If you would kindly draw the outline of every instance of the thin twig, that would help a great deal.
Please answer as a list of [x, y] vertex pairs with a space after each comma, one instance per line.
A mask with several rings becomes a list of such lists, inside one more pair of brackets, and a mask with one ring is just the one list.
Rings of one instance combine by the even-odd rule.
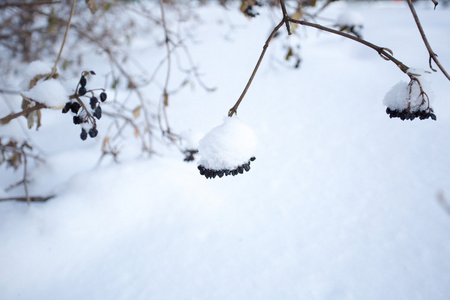
[[280, 0], [280, 5], [282, 9], [284, 23], [286, 24], [286, 28], [289, 36], [290, 35], [292, 34], [290, 27], [290, 24], [288, 20], [289, 15], [288, 17], [287, 10], [285, 4], [285, 0]]
[[57, 66], [59, 62], [61, 56], [66, 40], [70, 26], [72, 18], [74, 13], [76, 2], [76, 0], [73, 0], [70, 14], [66, 29], [63, 40], [61, 45], [60, 50], [54, 65], [51, 73], [47, 78], [48, 79], [52, 77], [57, 71]]
[[161, 122], [161, 112], [158, 116], [158, 121], [160, 128], [164, 135], [168, 135], [169, 139], [173, 140], [171, 137], [171, 133], [170, 126], [168, 120], [166, 108], [168, 106], [169, 96], [167, 89], [168, 89], [169, 82], [171, 73], [172, 59], [172, 51], [170, 47], [170, 41], [165, 16], [164, 5], [163, 0], [160, 0], [159, 3], [161, 14], [161, 19], [162, 27], [164, 32], [166, 49], [167, 53], [167, 71], [164, 85], [163, 89], [163, 93], [161, 96], [161, 100], [159, 106], [160, 109], [164, 118], [165, 125], [166, 129], [163, 129]]
[[262, 61], [267, 49], [270, 42], [273, 38], [274, 37], [276, 32], [280, 29], [285, 22], [285, 18], [283, 18], [281, 22], [275, 27], [264, 44], [263, 49], [258, 60], [256, 65], [244, 89], [239, 98], [233, 107], [229, 110], [228, 115], [230, 117], [231, 117], [235, 114], [237, 114], [237, 110], [239, 106], [250, 86], [253, 80]]
[[434, 71], [435, 71], [431, 65], [431, 61], [433, 60], [448, 80], [450, 80], [450, 76], [446, 71], [437, 58], [437, 56], [432, 49], [425, 34], [424, 30], [419, 19], [411, 0], [406, 0], [414, 19], [419, 31], [423, 41], [428, 51], [430, 56], [429, 63], [430, 68]]
[[26, 200], [28, 205], [30, 205], [30, 198], [28, 189], [27, 174], [27, 156], [24, 150], [22, 148], [21, 150], [24, 160], [24, 165], [23, 182], [24, 188]]
[[41, 196], [23, 197], [14, 197], [4, 198], [0, 198], [0, 201], [21, 201], [25, 202], [26, 201], [29, 205], [31, 201], [32, 202], [44, 202], [54, 197], [56, 197], [52, 195], [52, 196], [41, 197]]
[[24, 116], [29, 114], [35, 111], [43, 108], [47, 108], [47, 106], [41, 103], [36, 103], [36, 105], [32, 107], [30, 107], [20, 112], [16, 113], [12, 113], [0, 119], [0, 123], [1, 125], [6, 124], [12, 120], [21, 116]]
[[7, 94], [11, 94], [15, 95], [13, 94], [17, 94], [21, 93], [19, 91], [15, 91], [11, 90], [0, 89], [0, 93]]
[[[384, 59], [393, 62], [402, 72], [411, 77], [412, 75], [408, 73], [409, 67], [397, 59], [393, 56], [392, 51], [387, 48], [381, 47], [371, 43], [353, 35], [314, 23], [302, 20], [297, 20], [292, 18], [288, 16], [283, 12], [283, 17], [281, 21], [273, 30], [269, 36], [263, 47], [263, 50], [254, 69], [248, 82], [238, 100], [234, 106], [229, 110], [228, 115], [230, 117], [237, 113], [238, 108], [253, 80], [264, 56], [270, 42], [276, 33], [281, 27], [285, 22], [290, 22], [314, 28], [331, 33], [350, 39], [369, 47], [373, 49]], [[280, 3], [285, 3], [281, 0]], [[284, 4], [282, 7], [285, 10]]]
[[378, 46], [374, 44], [362, 39], [350, 34], [317, 24], [302, 20], [298, 20], [290, 18], [289, 19], [290, 22], [300, 24], [305, 26], [312, 27], [318, 29], [338, 35], [342, 36], [355, 41], [371, 48], [375, 50], [380, 56], [386, 60], [391, 61], [404, 73], [408, 75], [408, 69], [410, 68], [393, 56], [391, 51], [387, 48]]
[[10, 3], [0, 4], [0, 9], [6, 8], [9, 7], [20, 7], [27, 6], [25, 7], [33, 6], [57, 4], [61, 3], [61, 1], [44, 1], [40, 2], [24, 3]]

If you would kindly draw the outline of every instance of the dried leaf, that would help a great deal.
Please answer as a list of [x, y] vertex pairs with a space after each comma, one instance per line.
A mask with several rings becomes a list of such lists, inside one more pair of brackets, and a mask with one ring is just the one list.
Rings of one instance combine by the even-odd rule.
[[31, 129], [34, 125], [35, 119], [34, 121], [35, 112], [32, 112], [26, 116], [27, 120], [27, 124], [29, 129]]
[[285, 60], [287, 61], [289, 60], [292, 55], [293, 57], [293, 52], [292, 47], [289, 47], [289, 49], [286, 55]]
[[168, 93], [164, 93], [164, 105], [166, 108], [169, 104], [169, 97]]
[[94, 13], [96, 12], [98, 8], [97, 7], [96, 0], [85, 0], [86, 3], [88, 7], [92, 14], [96, 14]]
[[137, 138], [139, 137], [139, 132], [138, 128], [135, 128], [134, 134], [136, 139]]
[[107, 152], [107, 146], [110, 140], [110, 137], [108, 136], [106, 136], [103, 141], [102, 146], [102, 152], [105, 153]]
[[142, 108], [141, 106], [137, 106], [137, 107], [133, 109], [132, 113], [135, 119], [136, 119], [140, 116], [141, 112], [141, 108]]
[[37, 123], [36, 130], [40, 129], [38, 128], [41, 127], [42, 123], [41, 125], [41, 116], [42, 118], [41, 110], [37, 110], [35, 111], [36, 113], [36, 119]]

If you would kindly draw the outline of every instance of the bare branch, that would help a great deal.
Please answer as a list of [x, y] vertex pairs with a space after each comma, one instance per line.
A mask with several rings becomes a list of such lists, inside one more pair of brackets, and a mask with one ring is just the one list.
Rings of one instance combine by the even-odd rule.
[[255, 67], [243, 91], [235, 105], [229, 110], [228, 115], [230, 117], [231, 117], [235, 114], [237, 114], [237, 110], [252, 82], [263, 59], [269, 44], [275, 35], [275, 34], [281, 27], [285, 22], [285, 18], [283, 18], [279, 24], [275, 27], [269, 36], [264, 45], [262, 51]]
[[56, 197], [52, 195], [52, 196], [41, 197], [41, 196], [23, 197], [14, 197], [4, 198], [0, 198], [0, 201], [21, 201], [25, 202], [26, 201], [29, 205], [31, 201], [32, 202], [45, 202], [50, 199]]
[[27, 7], [34, 6], [45, 5], [58, 4], [62, 2], [60, 1], [40, 1], [40, 2], [22, 3], [8, 3], [0, 4], [0, 9], [6, 8], [9, 7]]
[[36, 105], [32, 107], [30, 107], [20, 112], [16, 113], [12, 113], [0, 119], [0, 125], [2, 125], [6, 124], [12, 120], [21, 116], [24, 116], [29, 114], [35, 111], [43, 108], [47, 108], [47, 106], [41, 103], [36, 103]]
[[300, 24], [306, 26], [311, 27], [348, 38], [371, 48], [375, 50], [383, 59], [391, 61], [403, 72], [408, 75], [408, 71], [409, 67], [404, 64], [393, 56], [392, 51], [387, 48], [381, 47], [362, 39], [350, 34], [317, 24], [302, 20], [298, 20], [290, 18], [288, 18], [290, 22]]
[[76, 0], [73, 0], [70, 14], [67, 25], [66, 29], [61, 46], [56, 60], [51, 73], [47, 78], [48, 79], [52, 77], [57, 71], [57, 65], [59, 61], [65, 44], [70, 26], [72, 18], [74, 13], [76, 2]]
[[284, 23], [286, 24], [286, 28], [289, 36], [290, 35], [292, 34], [290, 27], [290, 24], [288, 20], [288, 16], [287, 11], [285, 4], [285, 0], [280, 0], [280, 5], [282, 10]]
[[[419, 19], [411, 0], [406, 0], [414, 19], [419, 31], [423, 41], [429, 53], [430, 57], [429, 64], [431, 69], [434, 70], [431, 64], [431, 60], [433, 60], [448, 80], [450, 80], [450, 76], [441, 64], [437, 58], [437, 56], [432, 49], [425, 34], [424, 30]], [[437, 3], [438, 2], [432, 1], [434, 2], [436, 8]]]

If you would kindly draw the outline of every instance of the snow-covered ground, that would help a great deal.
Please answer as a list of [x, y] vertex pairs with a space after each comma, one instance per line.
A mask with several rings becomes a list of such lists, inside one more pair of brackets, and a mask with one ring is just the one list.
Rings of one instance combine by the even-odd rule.
[[[45, 110], [43, 127], [30, 133], [37, 144], [47, 147], [47, 163], [33, 170], [29, 189], [32, 195], [47, 195], [55, 193], [56, 197], [45, 203], [0, 202], [0, 299], [367, 299], [422, 299], [445, 300], [450, 296], [450, 217], [438, 200], [443, 198], [450, 203], [450, 84], [440, 72], [427, 75], [437, 121], [388, 119], [383, 102], [386, 93], [398, 82], [409, 79], [391, 63], [383, 60], [375, 51], [346, 39], [312, 29], [299, 28], [302, 62], [299, 70], [288, 68], [281, 62], [286, 50], [281, 39], [274, 40], [249, 91], [238, 112], [239, 120], [251, 127], [259, 139], [251, 170], [241, 175], [208, 180], [199, 175], [196, 163], [186, 163], [175, 149], [161, 147], [151, 159], [133, 156], [134, 151], [125, 149], [119, 165], [105, 160], [98, 166], [103, 128], [99, 129], [99, 138], [81, 142], [78, 129], [59, 111]], [[205, 25], [196, 28], [197, 42], [190, 46], [194, 60], [198, 61], [205, 82], [218, 88], [216, 92], [208, 93], [197, 87], [194, 92], [187, 89], [171, 98], [168, 113], [174, 132], [190, 130], [204, 134], [221, 123], [244, 87], [265, 41], [273, 26], [273, 15], [261, 8], [260, 16], [250, 21], [237, 11], [206, 7], [198, 11]], [[364, 17], [364, 38], [381, 46], [389, 47], [400, 60], [410, 67], [427, 69], [428, 56], [406, 4], [351, 5], [351, 9]], [[431, 10], [431, 3], [417, 8], [431, 44], [443, 65], [450, 69], [450, 9]], [[5, 188], [16, 179], [3, 167], [0, 174], [0, 196], [6, 196]], [[323, 16], [336, 17], [349, 6], [344, 3], [336, 3]], [[152, 53], [145, 53], [144, 37], [135, 52], [143, 66]], [[22, 131], [16, 124], [0, 127], [2, 134], [11, 130]], [[85, 67], [96, 71], [103, 67], [99, 64]], [[295, 46], [296, 40], [293, 36], [288, 42]]]

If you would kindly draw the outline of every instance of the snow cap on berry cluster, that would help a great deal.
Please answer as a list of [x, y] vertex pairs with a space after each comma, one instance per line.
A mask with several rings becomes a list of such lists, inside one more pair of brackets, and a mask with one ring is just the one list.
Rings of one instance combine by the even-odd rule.
[[257, 144], [257, 139], [253, 130], [248, 126], [244, 124], [235, 116], [231, 117], [226, 117], [221, 125], [213, 129], [199, 141], [199, 151], [200, 159], [199, 164], [207, 169], [218, 170], [228, 169], [231, 170], [236, 168], [239, 166], [248, 162], [250, 158], [254, 156], [254, 152]]
[[64, 106], [65, 102], [67, 102], [68, 96], [69, 94], [59, 80], [55, 79], [46, 80], [40, 81], [30, 90], [22, 93], [23, 95], [47, 106], [48, 107], [57, 107]]
[[419, 83], [423, 86], [424, 82], [422, 78], [414, 77], [420, 82], [411, 81], [409, 84], [405, 81], [401, 81], [392, 87], [390, 91], [385, 95], [383, 102], [386, 106], [393, 110], [397, 110], [400, 111], [408, 108], [408, 104], [410, 103], [410, 110], [414, 112], [420, 110], [427, 108], [429, 104], [428, 102], [422, 103], [423, 99], [420, 95], [421, 92]]

